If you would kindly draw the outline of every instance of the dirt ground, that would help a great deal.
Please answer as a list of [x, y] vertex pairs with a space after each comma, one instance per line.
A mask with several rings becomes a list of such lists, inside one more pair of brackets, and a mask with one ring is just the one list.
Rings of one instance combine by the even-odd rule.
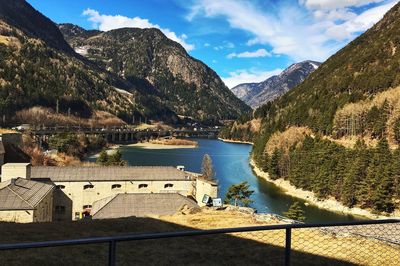
[[[184, 237], [126, 242], [117, 243], [117, 265], [261, 265], [282, 265], [284, 256], [285, 232], [280, 230], [188, 237]], [[91, 220], [75, 222], [64, 222], [25, 224], [0, 223], [1, 243], [33, 241], [119, 235], [130, 233], [162, 232], [262, 225], [276, 223], [276, 221], [257, 222], [253, 215], [236, 211], [217, 211], [204, 208], [201, 212], [192, 214], [178, 214], [170, 216], [146, 218], [130, 218], [110, 220]], [[375, 240], [350, 234], [312, 229], [297, 229], [292, 231], [292, 265], [400, 265], [400, 247]], [[107, 265], [108, 244], [7, 251], [0, 251], [1, 265], [76, 265], [80, 264], [101, 265]], [[390, 228], [378, 227], [374, 230], [384, 230], [389, 234], [397, 234], [400, 230], [400, 225]]]

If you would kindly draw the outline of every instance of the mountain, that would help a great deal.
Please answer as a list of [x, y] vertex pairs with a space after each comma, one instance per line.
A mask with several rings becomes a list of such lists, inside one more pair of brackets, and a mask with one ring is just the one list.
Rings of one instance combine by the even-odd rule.
[[72, 24], [60, 24], [59, 28], [68, 42], [76, 51], [104, 69], [135, 85], [144, 93], [149, 93], [161, 99], [171, 110], [180, 115], [187, 116], [203, 120], [208, 119], [214, 120], [223, 119], [231, 119], [251, 110], [227, 88], [217, 74], [205, 64], [189, 55], [181, 45], [169, 39], [158, 29], [125, 28], [112, 30], [107, 32], [89, 31]]
[[[0, 64], [0, 114], [9, 123], [33, 122], [31, 118], [36, 118], [39, 113], [59, 120], [53, 123], [62, 123], [66, 121], [80, 124], [86, 121], [66, 117], [71, 115], [78, 118], [89, 119], [93, 118], [96, 123], [103, 122], [98, 120], [106, 117], [110, 121], [120, 121], [117, 117], [126, 121], [131, 121], [134, 114], [138, 120], [142, 117], [165, 120], [167, 122], [176, 122], [178, 118], [159, 98], [139, 91], [137, 86], [97, 66], [75, 52], [64, 39], [57, 26], [50, 20], [42, 15], [25, 1], [21, 0], [10, 1], [0, 0], [0, 55], [1, 59]], [[51, 119], [44, 119], [40, 124], [49, 123]], [[35, 113], [30, 109], [35, 108]]]
[[40, 39], [48, 46], [72, 55], [74, 55], [73, 50], [64, 39], [57, 27], [52, 21], [34, 9], [27, 2], [20, 0], [11, 1], [5, 0], [0, 0], [0, 20], [20, 30], [29, 37], [32, 38]]
[[[248, 121], [236, 121], [232, 127], [223, 130], [224, 137], [234, 136], [243, 139], [251, 135], [254, 143], [252, 156], [258, 167], [267, 172], [272, 179], [282, 178], [288, 180], [292, 185], [305, 190], [313, 191], [318, 198], [324, 199], [332, 197], [348, 207], [358, 206], [375, 212], [394, 213], [400, 209], [400, 36], [400, 3], [398, 3], [374, 26], [328, 59], [302, 83], [276, 100], [257, 109]], [[257, 131], [251, 131], [251, 125], [255, 120], [262, 124]]]
[[314, 61], [304, 61], [299, 63], [293, 64], [283, 71], [281, 74], [273, 76], [262, 82], [258, 83], [246, 83], [238, 85], [232, 88], [232, 92], [239, 98], [254, 109], [262, 105], [272, 101], [284, 94], [305, 80], [305, 78], [317, 69], [321, 63]]
[[[0, 0], [0, 87], [0, 115], [8, 123], [32, 123], [40, 117], [51, 116], [51, 119], [45, 119], [39, 123], [72, 123], [79, 124], [111, 122], [120, 123], [121, 119], [127, 122], [152, 119], [172, 123], [179, 122], [178, 114], [192, 117], [196, 119], [213, 121], [221, 119], [234, 118], [250, 110], [247, 106], [233, 95], [224, 85], [215, 72], [199, 61], [189, 56], [181, 46], [165, 37], [160, 31], [153, 29], [142, 30], [136, 29], [123, 29], [112, 31], [106, 33], [94, 30], [88, 31], [71, 24], [60, 25], [64, 33], [68, 32], [64, 37], [57, 25], [37, 11], [25, 1], [21, 0], [10, 1]], [[87, 50], [73, 49], [66, 41], [93, 45]]]

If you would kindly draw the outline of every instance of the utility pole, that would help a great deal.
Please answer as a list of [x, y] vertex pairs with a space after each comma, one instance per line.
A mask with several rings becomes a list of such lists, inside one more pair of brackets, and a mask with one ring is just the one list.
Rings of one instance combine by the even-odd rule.
[[56, 105], [56, 112], [58, 115], [59, 111], [59, 101], [57, 98]]

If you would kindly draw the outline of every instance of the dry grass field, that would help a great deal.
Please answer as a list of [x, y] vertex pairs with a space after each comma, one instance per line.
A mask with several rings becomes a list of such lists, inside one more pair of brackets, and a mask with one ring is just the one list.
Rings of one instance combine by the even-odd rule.
[[[284, 231], [258, 231], [246, 233], [173, 238], [158, 240], [149, 240], [133, 242], [123, 242], [117, 244], [117, 265], [262, 265], [282, 265], [284, 253]], [[22, 224], [0, 223], [0, 229], [2, 236], [0, 242], [4, 243], [102, 236], [120, 235], [128, 233], [163, 232], [231, 227], [237, 227], [268, 224], [255, 221], [253, 215], [230, 211], [215, 211], [203, 209], [201, 213], [189, 214], [181, 214], [156, 218], [134, 218], [110, 220], [102, 220], [32, 224]], [[325, 232], [313, 229], [293, 230], [293, 242], [292, 265], [399, 265], [400, 259], [400, 251], [399, 246], [389, 245], [379, 241], [350, 235]], [[50, 248], [15, 251], [0, 251], [1, 265], [76, 265], [80, 264], [95, 265], [106, 265], [108, 246], [104, 244]]]

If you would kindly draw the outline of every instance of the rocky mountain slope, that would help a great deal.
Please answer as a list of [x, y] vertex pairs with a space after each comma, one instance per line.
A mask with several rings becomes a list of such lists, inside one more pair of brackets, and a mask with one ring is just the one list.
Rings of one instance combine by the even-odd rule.
[[127, 28], [113, 30], [106, 32], [88, 31], [71, 24], [61, 24], [59, 27], [65, 38], [76, 51], [98, 65], [135, 85], [144, 93], [149, 93], [158, 97], [172, 110], [178, 114], [204, 120], [208, 118], [212, 120], [237, 117], [245, 112], [249, 111], [248, 107], [233, 94], [224, 84], [215, 72], [203, 63], [189, 56], [183, 47], [177, 43], [169, 39], [159, 29], [149, 29]]
[[[12, 123], [28, 122], [38, 112], [42, 114], [55, 114], [53, 120], [63, 116], [71, 117], [58, 122], [79, 120], [72, 117], [89, 119], [95, 121], [102, 117], [128, 122], [152, 119], [172, 123], [179, 121], [177, 114], [187, 115], [202, 120], [217, 120], [227, 118], [234, 118], [250, 109], [232, 94], [224, 85], [216, 73], [199, 61], [190, 57], [180, 45], [168, 39], [158, 30], [121, 29], [105, 33], [95, 30], [87, 31], [71, 24], [60, 26], [65, 34], [65, 38], [58, 27], [24, 0], [0, 0], [0, 78], [0, 116], [8, 122], [13, 119]], [[76, 47], [75, 42], [79, 42], [82, 49]], [[70, 41], [75, 51], [66, 41]], [[86, 50], [86, 44], [91, 48]]]
[[[165, 106], [159, 98], [140, 92], [135, 85], [95, 65], [75, 52], [64, 39], [57, 26], [50, 20], [42, 15], [25, 1], [21, 0], [10, 1], [0, 0], [0, 55], [1, 59], [0, 64], [0, 114], [5, 116], [7, 123], [19, 116], [19, 120], [13, 122], [32, 122], [25, 120], [32, 115], [28, 110], [33, 107], [38, 106], [49, 112], [57, 112], [61, 115], [78, 117], [87, 119], [96, 116], [100, 110], [131, 122], [133, 114], [138, 118], [145, 117], [173, 122], [177, 120], [177, 116]], [[42, 123], [48, 123], [45, 119]], [[24, 112], [19, 115], [15, 113]]]
[[283, 71], [281, 74], [273, 76], [262, 82], [258, 83], [246, 83], [235, 86], [232, 90], [234, 94], [254, 109], [262, 105], [272, 101], [284, 94], [305, 80], [306, 77], [316, 70], [321, 63], [313, 61], [304, 61], [299, 63], [293, 64]]
[[252, 133], [253, 149], [253, 158], [259, 168], [268, 173], [272, 179], [285, 179], [298, 188], [313, 191], [318, 198], [324, 199], [332, 197], [349, 207], [355, 206], [368, 209], [374, 212], [395, 213], [400, 208], [400, 4], [399, 2], [378, 23], [327, 60], [302, 83], [276, 100], [257, 109], [250, 120], [261, 119], [261, 128], [256, 132], [249, 130], [251, 122], [247, 121], [237, 121], [233, 127], [225, 129], [223, 133], [225, 137], [234, 136], [244, 139]]

